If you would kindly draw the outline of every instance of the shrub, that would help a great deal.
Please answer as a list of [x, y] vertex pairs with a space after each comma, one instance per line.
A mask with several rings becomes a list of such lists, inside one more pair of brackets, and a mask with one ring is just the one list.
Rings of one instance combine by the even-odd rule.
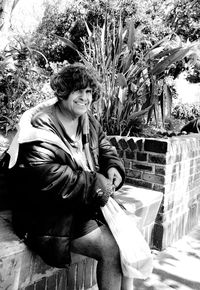
[[[65, 11], [60, 12], [56, 4], [47, 5], [45, 13], [41, 23], [33, 35], [32, 40], [32, 44], [37, 48], [39, 47], [41, 51], [46, 57], [49, 61], [54, 62], [62, 62], [66, 60], [71, 63], [79, 60], [79, 55], [69, 47], [63, 46], [56, 36], [65, 37], [70, 39], [76, 44], [80, 51], [82, 51], [83, 47], [81, 40], [81, 38], [85, 36], [87, 32], [84, 23], [84, 19], [87, 18], [91, 26], [92, 26], [94, 22], [100, 21], [101, 22], [100, 18], [103, 17], [101, 12], [99, 12], [101, 8], [97, 9], [98, 5], [89, 5], [88, 1], [75, 1], [72, 6], [66, 6]], [[43, 59], [40, 60], [40, 65], [43, 65]]]
[[178, 104], [173, 108], [172, 115], [175, 119], [185, 120], [186, 122], [191, 120], [200, 116], [200, 105], [190, 104]]
[[24, 111], [45, 99], [50, 97], [50, 91], [45, 90], [45, 85], [48, 84], [49, 75], [48, 71], [44, 70], [37, 66], [36, 58], [40, 53], [28, 47], [22, 38], [13, 45], [1, 52], [0, 59], [0, 109], [1, 113], [0, 120], [0, 130], [7, 134], [11, 130], [15, 130], [20, 116]]
[[[80, 54], [82, 61], [93, 66], [99, 73], [102, 79], [103, 92], [100, 101], [97, 105], [96, 113], [97, 117], [101, 122], [105, 131], [111, 135], [129, 135], [134, 132], [134, 126], [137, 130], [136, 121], [142, 123], [144, 114], [148, 124], [154, 118], [157, 127], [161, 122], [164, 126], [165, 119], [171, 110], [172, 97], [175, 95], [173, 77], [169, 73], [170, 68], [185, 57], [187, 53], [193, 49], [196, 44], [189, 44], [185, 45], [181, 43], [179, 37], [174, 35], [169, 35], [160, 40], [148, 50], [141, 50], [140, 43], [142, 37], [141, 26], [135, 27], [135, 22], [133, 18], [128, 21], [126, 26], [123, 26], [121, 16], [118, 20], [111, 15], [107, 13], [103, 27], [97, 26], [91, 31], [85, 22], [89, 37], [83, 38], [84, 52]], [[78, 49], [67, 38], [61, 38], [63, 42], [78, 51]]]
[[[73, 13], [63, 12], [59, 12], [57, 7], [54, 5], [48, 5], [45, 12], [44, 16], [39, 26], [33, 34], [31, 41], [33, 46], [38, 49], [43, 53], [50, 62], [61, 62], [65, 59], [71, 59], [71, 53], [70, 49], [66, 49], [62, 46], [60, 42], [57, 41], [56, 35], [62, 36], [67, 35], [71, 26], [74, 24], [74, 17]], [[44, 66], [44, 59], [40, 58], [38, 62], [40, 66]]]
[[[131, 0], [127, 0], [122, 3], [118, 3], [115, 8], [109, 1], [97, 0], [91, 0], [79, 1], [75, 0], [72, 5], [66, 5], [65, 11], [60, 12], [56, 4], [48, 4], [43, 18], [39, 26], [33, 35], [32, 40], [32, 44], [44, 54], [49, 61], [54, 62], [62, 62], [66, 60], [71, 63], [80, 60], [79, 55], [69, 47], [63, 46], [61, 42], [58, 40], [57, 36], [61, 37], [65, 37], [74, 43], [80, 52], [83, 52], [84, 48], [82, 39], [87, 36], [87, 30], [84, 23], [86, 21], [90, 30], [93, 30], [93, 27], [98, 25], [99, 27], [103, 27], [106, 10], [113, 15], [117, 20], [120, 13], [123, 24], [125, 24], [128, 18], [135, 13], [135, 6]], [[40, 59], [40, 65], [43, 65], [43, 59]]]

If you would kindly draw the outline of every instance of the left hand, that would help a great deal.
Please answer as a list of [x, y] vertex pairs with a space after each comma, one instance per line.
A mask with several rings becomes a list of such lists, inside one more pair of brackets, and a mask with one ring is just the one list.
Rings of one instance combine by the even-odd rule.
[[116, 189], [119, 186], [122, 181], [122, 178], [120, 174], [116, 168], [112, 167], [110, 169], [109, 167], [107, 174], [108, 174], [108, 178], [115, 187]]

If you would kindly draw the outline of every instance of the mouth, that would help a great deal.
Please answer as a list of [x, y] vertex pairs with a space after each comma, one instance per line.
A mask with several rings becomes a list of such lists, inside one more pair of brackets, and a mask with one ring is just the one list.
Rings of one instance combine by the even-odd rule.
[[75, 102], [76, 105], [83, 107], [88, 107], [89, 103], [88, 102], [84, 103], [86, 102]]

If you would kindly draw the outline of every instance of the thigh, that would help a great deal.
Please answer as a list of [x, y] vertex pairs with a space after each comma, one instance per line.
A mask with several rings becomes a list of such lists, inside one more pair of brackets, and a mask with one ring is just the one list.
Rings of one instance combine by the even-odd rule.
[[109, 229], [106, 225], [103, 225], [91, 232], [86, 235], [72, 241], [71, 244], [71, 250], [72, 252], [87, 256], [98, 260], [102, 258], [103, 256], [108, 255], [112, 255], [117, 250], [118, 252], [118, 247], [116, 242], [112, 234]]

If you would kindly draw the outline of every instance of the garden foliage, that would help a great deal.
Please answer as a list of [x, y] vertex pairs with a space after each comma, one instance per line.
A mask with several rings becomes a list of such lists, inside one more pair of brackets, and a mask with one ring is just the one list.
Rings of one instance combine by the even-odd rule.
[[160, 114], [164, 126], [165, 117], [169, 116], [171, 108], [166, 111], [166, 106], [171, 107], [172, 99], [174, 93], [172, 76], [170, 70], [172, 65], [182, 60], [187, 55], [196, 53], [198, 47], [198, 43], [190, 43], [184, 44], [176, 34], [170, 34], [159, 40], [149, 48], [145, 49], [141, 47], [141, 39], [145, 40], [145, 36], [142, 24], [135, 28], [135, 20], [133, 17], [128, 19], [124, 27], [120, 13], [116, 19], [116, 16], [107, 12], [105, 16], [105, 20], [102, 27], [96, 25], [91, 31], [85, 21], [88, 34], [83, 40], [84, 49], [81, 53], [76, 46], [67, 38], [59, 37], [66, 45], [72, 48], [79, 53], [81, 60], [87, 65], [92, 65], [99, 73], [103, 81], [102, 86], [104, 90], [96, 109], [97, 118], [101, 121], [104, 128], [108, 134], [129, 135], [134, 133], [134, 124], [138, 123], [142, 116], [147, 115], [146, 121], [149, 122], [153, 117], [158, 125], [159, 118]]
[[[44, 16], [38, 28], [28, 40], [21, 39], [1, 53], [0, 70], [0, 108], [3, 113], [0, 118], [1, 128], [7, 131], [14, 129], [17, 121], [23, 111], [45, 98], [51, 97], [51, 91], [42, 89], [48, 84], [49, 76], [65, 64], [81, 61], [87, 65], [96, 69], [102, 81], [102, 95], [98, 102], [94, 103], [93, 110], [99, 120], [108, 134], [133, 135], [145, 124], [154, 121], [156, 125], [165, 123], [165, 118], [170, 116], [172, 101], [176, 93], [174, 89], [174, 80], [182, 70], [188, 69], [192, 75], [194, 67], [198, 68], [199, 60], [199, 43], [197, 39], [191, 39], [192, 43], [187, 36], [188, 31], [185, 27], [185, 39], [178, 28], [182, 27], [176, 19], [180, 18], [182, 6], [179, 0], [175, 1], [167, 0], [161, 2], [152, 0], [125, 0], [121, 1], [90, 0], [74, 1], [73, 6], [66, 6], [66, 11], [59, 11], [55, 5], [48, 5]], [[187, 17], [193, 21], [197, 14], [190, 14], [188, 9]], [[178, 18], [173, 18], [173, 10]], [[196, 0], [190, 1], [190, 7]]]
[[179, 104], [175, 106], [172, 111], [172, 116], [176, 119], [184, 120], [186, 123], [192, 120], [192, 119], [199, 118], [200, 116], [200, 105], [198, 104]]
[[49, 93], [45, 92], [45, 84], [48, 83], [48, 72], [38, 66], [36, 60], [38, 56], [43, 57], [46, 62], [46, 59], [40, 52], [28, 46], [24, 41], [24, 39], [18, 39], [3, 51], [0, 54], [0, 109], [1, 113], [0, 118], [0, 130], [6, 133], [10, 130], [15, 130], [20, 117], [23, 112], [50, 96]]

